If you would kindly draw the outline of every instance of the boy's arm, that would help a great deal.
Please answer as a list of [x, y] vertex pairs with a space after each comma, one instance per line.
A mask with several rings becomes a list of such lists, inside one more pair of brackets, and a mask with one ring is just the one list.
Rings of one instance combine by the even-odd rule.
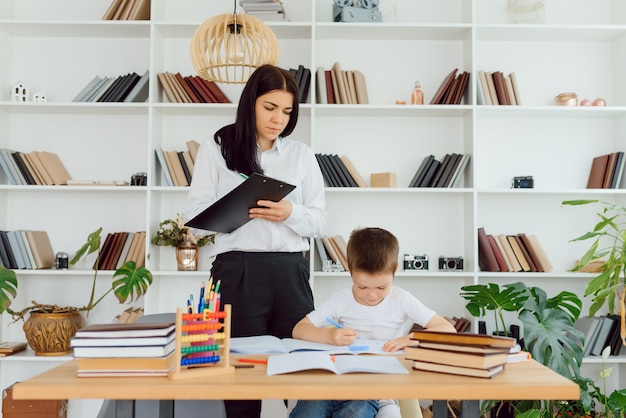
[[292, 337], [298, 339], [334, 345], [350, 345], [356, 338], [356, 333], [353, 329], [346, 327], [340, 329], [335, 327], [329, 328], [318, 328], [310, 321], [308, 317], [303, 317], [294, 327], [292, 331]]
[[[429, 321], [424, 328], [429, 331], [452, 332], [456, 332], [454, 326], [444, 318], [437, 314], [435, 314]], [[411, 334], [405, 336], [387, 341], [384, 345], [383, 348], [384, 351], [395, 351], [402, 350], [410, 344], [411, 340]]]

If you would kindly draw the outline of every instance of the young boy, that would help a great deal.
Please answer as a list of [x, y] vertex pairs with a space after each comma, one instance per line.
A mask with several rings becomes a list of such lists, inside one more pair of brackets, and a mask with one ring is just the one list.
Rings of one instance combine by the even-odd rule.
[[[347, 247], [347, 260], [353, 284], [351, 288], [335, 292], [320, 306], [308, 314], [296, 324], [292, 332], [294, 338], [336, 345], [349, 345], [358, 337], [366, 339], [386, 340], [383, 349], [390, 352], [404, 349], [410, 343], [410, 336], [405, 333], [405, 326], [408, 319], [432, 331], [456, 332], [454, 328], [449, 322], [429, 308], [408, 292], [398, 287], [392, 286], [394, 275], [398, 267], [399, 247], [397, 237], [382, 228], [364, 228], [352, 231]], [[400, 417], [399, 408], [394, 400], [383, 400], [307, 401], [299, 400], [290, 414], [290, 418], [373, 418], [382, 405], [395, 404], [394, 416]], [[327, 317], [341, 324], [342, 328], [328, 327]]]

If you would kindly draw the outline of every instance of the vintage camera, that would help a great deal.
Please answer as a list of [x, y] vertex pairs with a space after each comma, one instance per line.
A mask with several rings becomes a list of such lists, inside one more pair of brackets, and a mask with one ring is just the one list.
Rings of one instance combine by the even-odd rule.
[[512, 181], [512, 188], [532, 188], [534, 187], [534, 183], [533, 178], [532, 176], [517, 176], [519, 177], [514, 177]]
[[463, 271], [463, 257], [451, 257], [439, 256], [439, 270], [450, 271]]
[[382, 14], [378, 8], [379, 0], [334, 0], [333, 7], [333, 18], [334, 22], [382, 22]]
[[429, 263], [427, 255], [418, 255], [404, 254], [404, 262], [403, 264], [404, 270], [428, 270], [428, 263]]
[[134, 186], [147, 186], [147, 174], [144, 172], [140, 172], [132, 175], [130, 184]]

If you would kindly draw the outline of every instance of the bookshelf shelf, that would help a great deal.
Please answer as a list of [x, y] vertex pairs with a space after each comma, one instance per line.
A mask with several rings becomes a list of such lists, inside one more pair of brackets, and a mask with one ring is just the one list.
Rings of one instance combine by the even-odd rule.
[[[316, 152], [348, 156], [368, 185], [371, 173], [396, 172], [397, 188], [326, 188], [328, 219], [327, 234], [347, 236], [357, 226], [381, 226], [394, 232], [401, 242], [401, 253], [430, 255], [430, 272], [397, 272], [397, 283], [417, 295], [428, 294], [429, 306], [448, 316], [466, 316], [464, 300], [453, 293], [462, 285], [493, 281], [503, 284], [520, 280], [553, 293], [566, 289], [582, 295], [590, 275], [567, 271], [587, 247], [569, 241], [584, 232], [594, 220], [593, 208], [563, 208], [560, 201], [584, 197], [626, 203], [626, 189], [585, 190], [592, 156], [626, 149], [626, 48], [626, 3], [614, 0], [546, 2], [546, 24], [518, 25], [508, 23], [505, 2], [498, 0], [399, 0], [381, 3], [382, 24], [332, 22], [331, 0], [282, 0], [290, 22], [270, 23], [280, 43], [282, 68], [305, 66], [313, 71], [309, 99], [300, 107], [300, 120], [292, 137], [310, 145]], [[101, 225], [105, 231], [156, 231], [160, 221], [183, 211], [188, 187], [167, 187], [154, 153], [155, 148], [184, 150], [186, 141], [210, 139], [217, 128], [234, 120], [241, 85], [222, 86], [232, 104], [169, 104], [156, 76], [163, 71], [193, 75], [188, 46], [196, 27], [209, 16], [232, 12], [232, 3], [201, 0], [187, 0], [184, 7], [174, 0], [151, 0], [151, 21], [101, 21], [110, 0], [77, 1], [10, 0], [0, 4], [0, 52], [12, 65], [0, 67], [0, 147], [22, 151], [48, 150], [58, 154], [74, 179], [127, 180], [136, 172], [148, 173], [147, 187], [93, 186], [14, 186], [0, 173], [0, 229], [47, 229], [55, 251], [73, 252], [88, 233]], [[478, 268], [477, 227], [494, 234], [536, 234], [555, 268], [549, 273], [484, 273]], [[172, 249], [148, 244], [146, 262], [157, 282], [140, 303], [148, 313], [173, 311], [206, 276], [212, 261], [201, 251], [199, 272], [177, 272]], [[77, 103], [70, 101], [95, 75], [110, 76], [150, 70], [150, 94], [146, 103]], [[316, 104], [315, 72], [320, 66], [327, 70], [337, 61], [343, 70], [358, 69], [366, 76], [369, 105]], [[422, 159], [431, 153], [437, 158], [451, 152], [472, 154], [459, 188], [407, 188]], [[70, 291], [57, 297], [79, 301], [88, 290], [93, 271], [83, 266], [71, 271], [17, 271], [29, 281], [23, 296], [27, 301], [54, 293], [50, 284], [67, 280]], [[475, 75], [480, 71], [516, 72], [522, 96], [522, 106], [478, 106]], [[455, 67], [472, 75], [464, 100], [460, 105], [428, 105], [444, 77]], [[33, 356], [0, 358], [1, 387], [40, 371]], [[311, 280], [317, 301], [350, 283], [348, 273], [326, 273], [312, 267]], [[555, 95], [572, 90], [581, 98], [606, 98], [607, 107], [555, 107]], [[12, 103], [8, 89], [19, 81], [49, 97], [46, 103]], [[452, 274], [435, 270], [438, 256], [464, 257], [465, 272]], [[127, 307], [111, 301], [88, 320], [104, 322]], [[420, 80], [427, 105], [395, 105], [396, 100], [409, 102], [414, 81]], [[23, 338], [21, 329], [2, 317], [2, 341]], [[512, 176], [533, 175], [535, 189], [509, 189]], [[622, 356], [608, 359], [618, 370], [616, 384], [623, 386], [626, 370]], [[110, 273], [102, 271], [100, 285], [107, 285]], [[585, 359], [585, 366], [597, 367], [594, 360]], [[19, 370], [20, 363], [30, 365], [26, 372]], [[79, 408], [69, 417], [81, 416]]]

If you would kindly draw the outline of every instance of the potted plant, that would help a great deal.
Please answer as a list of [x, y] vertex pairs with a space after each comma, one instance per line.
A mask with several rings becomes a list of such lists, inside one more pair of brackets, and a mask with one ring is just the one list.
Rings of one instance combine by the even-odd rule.
[[589, 296], [593, 297], [588, 316], [593, 317], [605, 304], [610, 314], [617, 313], [621, 315], [621, 321], [620, 334], [623, 345], [626, 345], [626, 330], [625, 323], [626, 306], [625, 295], [626, 273], [626, 207], [599, 200], [566, 200], [561, 204], [573, 206], [596, 204], [601, 206], [601, 210], [596, 212], [599, 221], [592, 230], [570, 241], [584, 241], [592, 238], [593, 242], [587, 251], [580, 259], [572, 271], [580, 271], [593, 262], [602, 261], [599, 267], [599, 274], [588, 283], [585, 290], [585, 297]]
[[[527, 287], [522, 281], [501, 287], [493, 283], [463, 286], [461, 296], [468, 301], [466, 308], [473, 317], [482, 317], [489, 311], [493, 311], [497, 328], [508, 329], [504, 319], [503, 311], [517, 312], [517, 318], [523, 325], [523, 337], [520, 341], [521, 348], [531, 353], [535, 360], [570, 379], [580, 376], [580, 367], [582, 363], [584, 334], [573, 326], [582, 309], [582, 300], [572, 292], [563, 291], [549, 299], [545, 291], [537, 287]], [[554, 401], [521, 401], [511, 404], [517, 414], [526, 411], [553, 411], [559, 408]], [[490, 411], [498, 401], [487, 401], [482, 404], [483, 411]]]
[[[144, 295], [152, 283], [152, 273], [144, 267], [137, 267], [135, 261], [128, 261], [113, 273], [111, 285], [102, 295], [96, 297], [96, 286], [98, 274], [98, 269], [94, 267], [94, 272], [91, 290], [87, 304], [80, 306], [60, 307], [56, 305], [45, 305], [32, 300], [32, 304], [20, 310], [15, 310], [10, 307], [11, 303], [17, 295], [18, 281], [16, 273], [12, 270], [0, 267], [0, 313], [6, 312], [12, 316], [13, 322], [24, 320], [24, 329], [29, 346], [39, 355], [62, 355], [71, 352], [69, 343], [76, 330], [82, 327], [83, 320], [80, 314], [84, 312], [88, 315], [109, 293], [113, 292], [120, 303], [126, 303], [131, 302]], [[100, 256], [101, 235], [102, 227], [89, 234], [86, 242], [73, 256], [69, 264], [74, 265], [83, 258], [95, 252], [96, 256], [96, 267]], [[38, 320], [45, 320], [41, 323], [34, 322]], [[44, 331], [46, 335], [39, 334]]]
[[197, 266], [198, 248], [202, 247], [210, 243], [214, 243], [215, 234], [205, 235], [199, 235], [194, 233], [189, 227], [185, 226], [185, 217], [181, 214], [177, 214], [176, 219], [166, 219], [159, 224], [159, 228], [151, 241], [153, 244], [161, 246], [170, 246], [175, 248], [178, 270], [197, 270]]

